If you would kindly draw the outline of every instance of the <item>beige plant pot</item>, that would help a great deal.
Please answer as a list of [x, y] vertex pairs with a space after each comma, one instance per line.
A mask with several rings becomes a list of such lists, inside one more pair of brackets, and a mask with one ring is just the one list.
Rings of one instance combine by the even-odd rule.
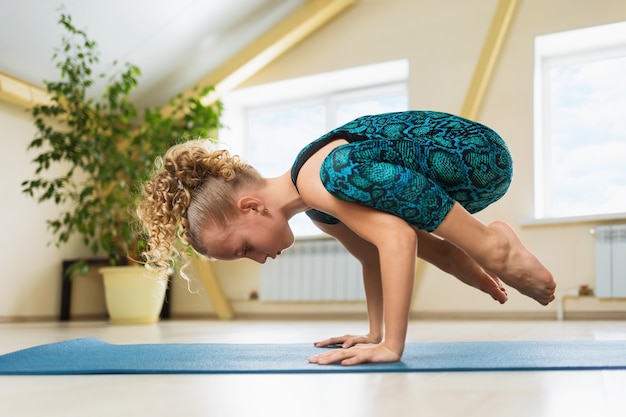
[[114, 267], [103, 267], [99, 269], [103, 277], [105, 290], [105, 299], [111, 324], [152, 324], [158, 322], [160, 313], [162, 309], [167, 285], [167, 281], [157, 273], [138, 266], [116, 266]]

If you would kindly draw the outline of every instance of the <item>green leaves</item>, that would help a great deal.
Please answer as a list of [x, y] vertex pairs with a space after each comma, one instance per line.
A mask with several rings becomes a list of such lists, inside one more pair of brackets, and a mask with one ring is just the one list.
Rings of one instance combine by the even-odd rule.
[[[94, 99], [90, 89], [94, 84], [94, 66], [99, 60], [98, 44], [89, 38], [85, 32], [76, 28], [68, 14], [62, 14], [59, 23], [66, 31], [60, 46], [54, 50], [53, 59], [59, 71], [59, 80], [45, 82], [52, 104], [34, 106], [32, 115], [37, 132], [27, 149], [39, 152], [32, 161], [35, 166], [34, 178], [22, 182], [22, 192], [40, 202], [52, 201], [61, 207], [61, 212], [56, 218], [46, 221], [57, 246], [67, 242], [75, 234], [82, 236], [83, 242], [94, 254], [107, 255], [115, 262], [123, 262], [130, 252], [134, 252], [143, 244], [132, 214], [135, 195], [151, 171], [155, 158], [163, 154], [169, 147], [186, 139], [204, 137], [218, 128], [222, 108], [220, 103], [205, 107], [197, 97], [185, 98], [179, 95], [172, 100], [173, 113], [165, 116], [158, 107], [145, 109], [142, 118], [129, 97], [138, 84], [141, 71], [137, 66], [127, 63], [109, 78], [100, 99]], [[211, 91], [205, 88], [200, 94]]]

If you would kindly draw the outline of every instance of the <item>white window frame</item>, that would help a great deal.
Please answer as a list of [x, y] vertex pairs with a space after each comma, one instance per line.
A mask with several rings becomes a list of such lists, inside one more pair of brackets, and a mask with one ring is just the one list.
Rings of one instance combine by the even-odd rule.
[[[368, 90], [372, 93], [377, 93], [376, 89], [395, 88], [402, 89], [408, 95], [408, 83], [409, 67], [408, 60], [403, 59], [374, 64], [269, 83], [236, 90], [225, 95], [222, 99], [224, 107], [222, 122], [226, 127], [219, 132], [220, 145], [245, 158], [248, 154], [246, 141], [245, 122], [248, 112], [266, 108], [288, 107], [303, 103], [327, 100], [329, 105], [336, 105], [333, 100], [352, 94], [362, 94], [362, 90]], [[334, 128], [333, 124], [328, 121], [327, 130]]]
[[[247, 159], [249, 155], [249, 146], [246, 129], [248, 117], [259, 113], [314, 104], [324, 105], [326, 110], [326, 127], [320, 135], [350, 120], [340, 121], [336, 119], [337, 109], [340, 105], [362, 99], [385, 97], [397, 94], [406, 96], [407, 108], [409, 100], [408, 78], [409, 70], [407, 59], [387, 62], [281, 81], [237, 90], [223, 97], [224, 111], [222, 120], [226, 128], [219, 131], [220, 146]], [[306, 232], [298, 234], [297, 238], [317, 237], [323, 233]], [[312, 134], [310, 142], [318, 137]]]
[[569, 217], [557, 217], [547, 212], [547, 201], [550, 197], [549, 183], [550, 161], [549, 154], [550, 150], [549, 137], [550, 126], [549, 99], [549, 70], [554, 67], [570, 64], [594, 61], [626, 56], [626, 22], [618, 23], [539, 36], [535, 40], [534, 95], [534, 219], [527, 220], [522, 223], [548, 223], [581, 222], [593, 220], [601, 220], [622, 219], [626, 218], [626, 213], [597, 214]]

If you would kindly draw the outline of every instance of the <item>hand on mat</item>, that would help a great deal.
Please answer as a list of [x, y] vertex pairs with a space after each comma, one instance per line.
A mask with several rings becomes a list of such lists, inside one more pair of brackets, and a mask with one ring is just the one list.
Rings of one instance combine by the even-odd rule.
[[334, 349], [314, 356], [309, 358], [309, 362], [321, 365], [333, 364], [339, 362], [343, 365], [354, 365], [369, 362], [396, 362], [401, 359], [401, 355], [392, 351], [390, 348], [383, 343], [378, 344], [359, 344], [348, 348], [338, 349]]
[[360, 344], [375, 344], [381, 342], [381, 338], [373, 336], [369, 334], [360, 336], [354, 335], [346, 335], [338, 337], [334, 337], [321, 341], [314, 343], [314, 347], [337, 347], [348, 348], [355, 345]]

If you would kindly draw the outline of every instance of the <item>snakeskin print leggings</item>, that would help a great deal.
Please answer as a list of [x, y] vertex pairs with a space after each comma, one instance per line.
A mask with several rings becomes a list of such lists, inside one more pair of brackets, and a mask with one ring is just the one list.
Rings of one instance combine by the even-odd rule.
[[483, 125], [445, 113], [419, 112], [420, 117], [428, 117], [427, 123], [416, 123], [417, 112], [404, 112], [377, 116], [365, 116], [340, 128], [358, 135], [365, 135], [372, 140], [357, 141], [335, 148], [325, 160], [321, 169], [321, 179], [329, 192], [342, 200], [354, 202], [396, 215], [423, 230], [432, 231], [441, 223], [456, 201], [471, 213], [480, 211], [503, 196], [509, 187], [512, 177], [512, 160], [506, 145], [497, 133]]

